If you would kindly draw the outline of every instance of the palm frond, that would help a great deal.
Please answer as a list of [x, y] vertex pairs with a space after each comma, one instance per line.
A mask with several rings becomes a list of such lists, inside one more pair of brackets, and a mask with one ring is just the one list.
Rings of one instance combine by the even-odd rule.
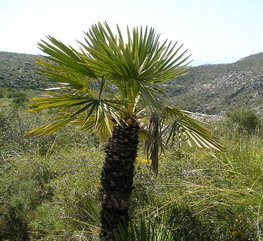
[[50, 43], [46, 41], [42, 40], [38, 44], [38, 45], [40, 49], [41, 50], [49, 56], [45, 57], [47, 59], [51, 61], [51, 65], [49, 61], [39, 61], [38, 64], [43, 68], [45, 73], [45, 69], [51, 69], [51, 71], [57, 67], [55, 66], [60, 66], [60, 70], [64, 70], [66, 72], [74, 72], [81, 73], [91, 78], [97, 78], [97, 76], [92, 68], [91, 68], [87, 65], [83, 65], [79, 63], [85, 63], [85, 61], [83, 57], [84, 53], [83, 52], [79, 52], [72, 47], [71, 46], [67, 46], [60, 41], [51, 36], [47, 36], [47, 40], [48, 39]]
[[36, 111], [44, 109], [48, 109], [56, 107], [70, 107], [84, 105], [84, 104], [89, 105], [94, 102], [96, 102], [96, 99], [89, 97], [84, 97], [68, 95], [64, 95], [54, 94], [56, 95], [43, 97], [37, 98], [32, 98], [32, 100], [36, 102], [34, 102], [28, 105], [32, 108], [28, 110], [31, 111]]
[[52, 81], [56, 81], [56, 82], [65, 84], [70, 85], [70, 87], [75, 89], [77, 90], [81, 90], [86, 87], [87, 87], [90, 81], [90, 78], [84, 77], [83, 74], [78, 73], [73, 71], [70, 69], [63, 66], [60, 66], [52, 64], [41, 59], [38, 59], [36, 63], [38, 64], [39, 68], [38, 72], [45, 78], [48, 80]]
[[69, 118], [64, 118], [62, 119], [48, 124], [31, 130], [24, 135], [26, 136], [33, 135], [38, 136], [42, 136], [49, 135], [53, 133], [59, 129], [66, 125], [73, 120]]
[[160, 154], [165, 153], [165, 149], [174, 144], [175, 140], [180, 143], [186, 141], [191, 145], [195, 144], [197, 146], [203, 148], [211, 149], [217, 151], [224, 151], [225, 149], [206, 127], [204, 127], [204, 123], [198, 121], [192, 118], [191, 117], [191, 112], [185, 111], [175, 107], [165, 107], [161, 113], [153, 112], [150, 116], [146, 116], [148, 119], [148, 124], [141, 124], [140, 134], [140, 138], [144, 143], [144, 149], [148, 159], [150, 158], [152, 161], [152, 168], [154, 173], [158, 175], [158, 160]]
[[145, 148], [147, 155], [147, 159], [151, 158], [150, 159], [152, 160], [151, 164], [153, 172], [157, 175], [158, 173], [158, 168], [159, 150], [160, 142], [162, 142], [160, 132], [160, 115], [159, 117], [158, 113], [153, 113], [150, 119], [149, 124], [148, 131], [146, 137], [145, 144]]
[[142, 95], [146, 102], [151, 106], [158, 107], [158, 102], [150, 97], [154, 95], [151, 89], [147, 89], [150, 82], [154, 83], [172, 80], [184, 73], [187, 69], [189, 56], [186, 56], [187, 51], [181, 51], [182, 45], [175, 44], [164, 42], [161, 46], [159, 41], [160, 35], [152, 28], [134, 28], [131, 32], [127, 26], [127, 33], [128, 39], [126, 44], [124, 42], [120, 28], [117, 25], [117, 33], [115, 36], [107, 23], [102, 24], [98, 23], [91, 28], [86, 34], [85, 44], [81, 43], [82, 47], [91, 55], [82, 57], [86, 60], [80, 64], [82, 64], [93, 68], [103, 74], [109, 79], [118, 87], [120, 92], [124, 94], [122, 98], [129, 96], [133, 96], [133, 100], [138, 94]]
[[189, 116], [189, 112], [183, 111], [175, 107], [166, 107], [163, 112], [164, 120], [168, 122], [165, 126], [163, 132], [167, 137], [167, 141], [173, 141], [174, 139], [179, 133], [186, 136], [190, 145], [192, 142], [198, 146], [218, 151], [222, 151], [225, 149], [211, 133], [208, 129], [202, 126], [199, 121], [195, 120]]
[[47, 125], [33, 130], [27, 133], [27, 135], [47, 135], [52, 133], [56, 130], [69, 123], [74, 124], [78, 124], [84, 129], [92, 132], [96, 132], [103, 137], [107, 137], [111, 134], [112, 128], [112, 120], [118, 123], [120, 123], [121, 116], [117, 113], [121, 113], [125, 110], [126, 102], [121, 100], [115, 99], [112, 100], [104, 97], [103, 91], [105, 86], [105, 81], [106, 80], [102, 79], [99, 87], [99, 91], [94, 91], [94, 95], [78, 96], [77, 93], [69, 94], [65, 95], [56, 93], [48, 96], [37, 98], [32, 99], [34, 102], [30, 104], [31, 109], [28, 111], [38, 111], [43, 109], [58, 108], [60, 113], [54, 118], [57, 121]]
[[[113, 124], [112, 119], [115, 122], [120, 123], [121, 117], [115, 112], [113, 108], [114, 107], [110, 102], [109, 106], [104, 102], [94, 101], [83, 107], [79, 109], [74, 111], [71, 109], [68, 110], [64, 109], [57, 116], [51, 120], [52, 122], [46, 125], [39, 127], [28, 132], [26, 136], [30, 135], [34, 135], [41, 136], [49, 135], [66, 125], [69, 124], [80, 126], [81, 129], [95, 134], [104, 139], [109, 138], [112, 132]], [[83, 112], [87, 112], [86, 114], [81, 113]]]

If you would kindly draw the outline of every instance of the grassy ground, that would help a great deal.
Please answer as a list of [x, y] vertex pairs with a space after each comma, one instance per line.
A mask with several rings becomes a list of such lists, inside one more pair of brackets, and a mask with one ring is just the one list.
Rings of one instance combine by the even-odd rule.
[[[1, 171], [0, 200], [0, 240], [7, 240], [86, 240], [98, 240], [99, 228], [99, 219], [97, 215], [99, 211], [100, 189], [99, 177], [104, 155], [103, 150], [104, 144], [98, 142], [96, 138], [69, 127], [64, 129], [49, 137], [39, 138], [23, 138], [25, 132], [44, 122], [46, 117], [51, 113], [46, 112], [34, 114], [29, 114], [22, 106], [18, 106], [10, 98], [1, 99], [0, 105], [0, 154]], [[159, 175], [157, 177], [150, 171], [150, 165], [141, 153], [138, 158], [134, 183], [135, 188], [133, 194], [131, 206], [131, 215], [134, 223], [140, 223], [141, 218], [164, 226], [171, 234], [172, 240], [258, 240], [262, 240], [263, 220], [263, 164], [262, 135], [261, 131], [249, 134], [241, 130], [238, 125], [227, 121], [215, 124], [214, 128], [228, 150], [222, 154], [185, 146], [172, 149], [161, 158]]]

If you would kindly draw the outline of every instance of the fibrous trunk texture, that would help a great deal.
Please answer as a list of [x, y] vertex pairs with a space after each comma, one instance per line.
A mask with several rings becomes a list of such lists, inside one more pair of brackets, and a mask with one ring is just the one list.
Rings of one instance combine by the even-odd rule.
[[129, 218], [128, 211], [130, 202], [130, 198], [133, 188], [134, 166], [135, 160], [137, 153], [139, 124], [133, 120], [132, 123], [120, 125], [116, 124], [114, 127], [112, 135], [106, 148], [106, 155], [101, 177], [102, 191], [102, 199], [101, 222], [102, 226], [101, 235], [101, 239], [108, 241], [114, 240], [114, 231], [119, 224], [127, 225]]

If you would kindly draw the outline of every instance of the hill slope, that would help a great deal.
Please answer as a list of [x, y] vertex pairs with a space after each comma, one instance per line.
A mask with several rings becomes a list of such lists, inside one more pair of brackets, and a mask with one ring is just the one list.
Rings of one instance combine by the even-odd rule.
[[[232, 64], [207, 65], [190, 68], [188, 75], [184, 76], [166, 84], [165, 87], [172, 100], [173, 104], [195, 112], [201, 112], [211, 114], [218, 114], [233, 109], [241, 108], [252, 109], [258, 112], [263, 112], [263, 53], [259, 53], [244, 58]], [[2, 52], [0, 52], [0, 87], [6, 87], [32, 89], [40, 89], [45, 87], [44, 81], [36, 72], [35, 58], [40, 56]]]
[[38, 89], [44, 87], [43, 80], [36, 72], [37, 70], [35, 63], [35, 58], [40, 56], [36, 56], [27, 54], [22, 54], [6, 52], [0, 52], [0, 87], [5, 87], [29, 89]]
[[203, 112], [211, 114], [217, 114], [232, 109], [242, 108], [253, 109], [258, 112], [263, 112], [263, 53], [256, 54], [246, 57], [234, 63], [230, 64], [210, 65], [194, 67], [189, 70], [189, 74], [178, 79], [174, 82], [168, 83], [167, 88], [174, 104], [181, 106], [189, 110], [197, 112]]

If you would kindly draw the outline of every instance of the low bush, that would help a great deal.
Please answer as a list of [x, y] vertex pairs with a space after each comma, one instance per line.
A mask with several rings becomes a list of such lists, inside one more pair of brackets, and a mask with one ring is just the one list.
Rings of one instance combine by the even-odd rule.
[[241, 130], [245, 131], [250, 134], [256, 133], [260, 128], [261, 126], [261, 122], [259, 118], [256, 114], [256, 113], [250, 110], [234, 110], [236, 111], [231, 111], [226, 113], [226, 117], [234, 123], [238, 124], [238, 125], [240, 129]]
[[19, 158], [7, 161], [1, 163], [3, 180], [0, 187], [1, 205], [0, 219], [1, 227], [0, 236], [2, 240], [29, 240], [30, 236], [29, 223], [36, 208], [40, 204], [45, 200], [50, 200], [52, 196], [52, 192], [48, 184], [49, 180], [55, 177], [55, 176], [50, 167], [48, 167], [48, 163], [36, 160]]

